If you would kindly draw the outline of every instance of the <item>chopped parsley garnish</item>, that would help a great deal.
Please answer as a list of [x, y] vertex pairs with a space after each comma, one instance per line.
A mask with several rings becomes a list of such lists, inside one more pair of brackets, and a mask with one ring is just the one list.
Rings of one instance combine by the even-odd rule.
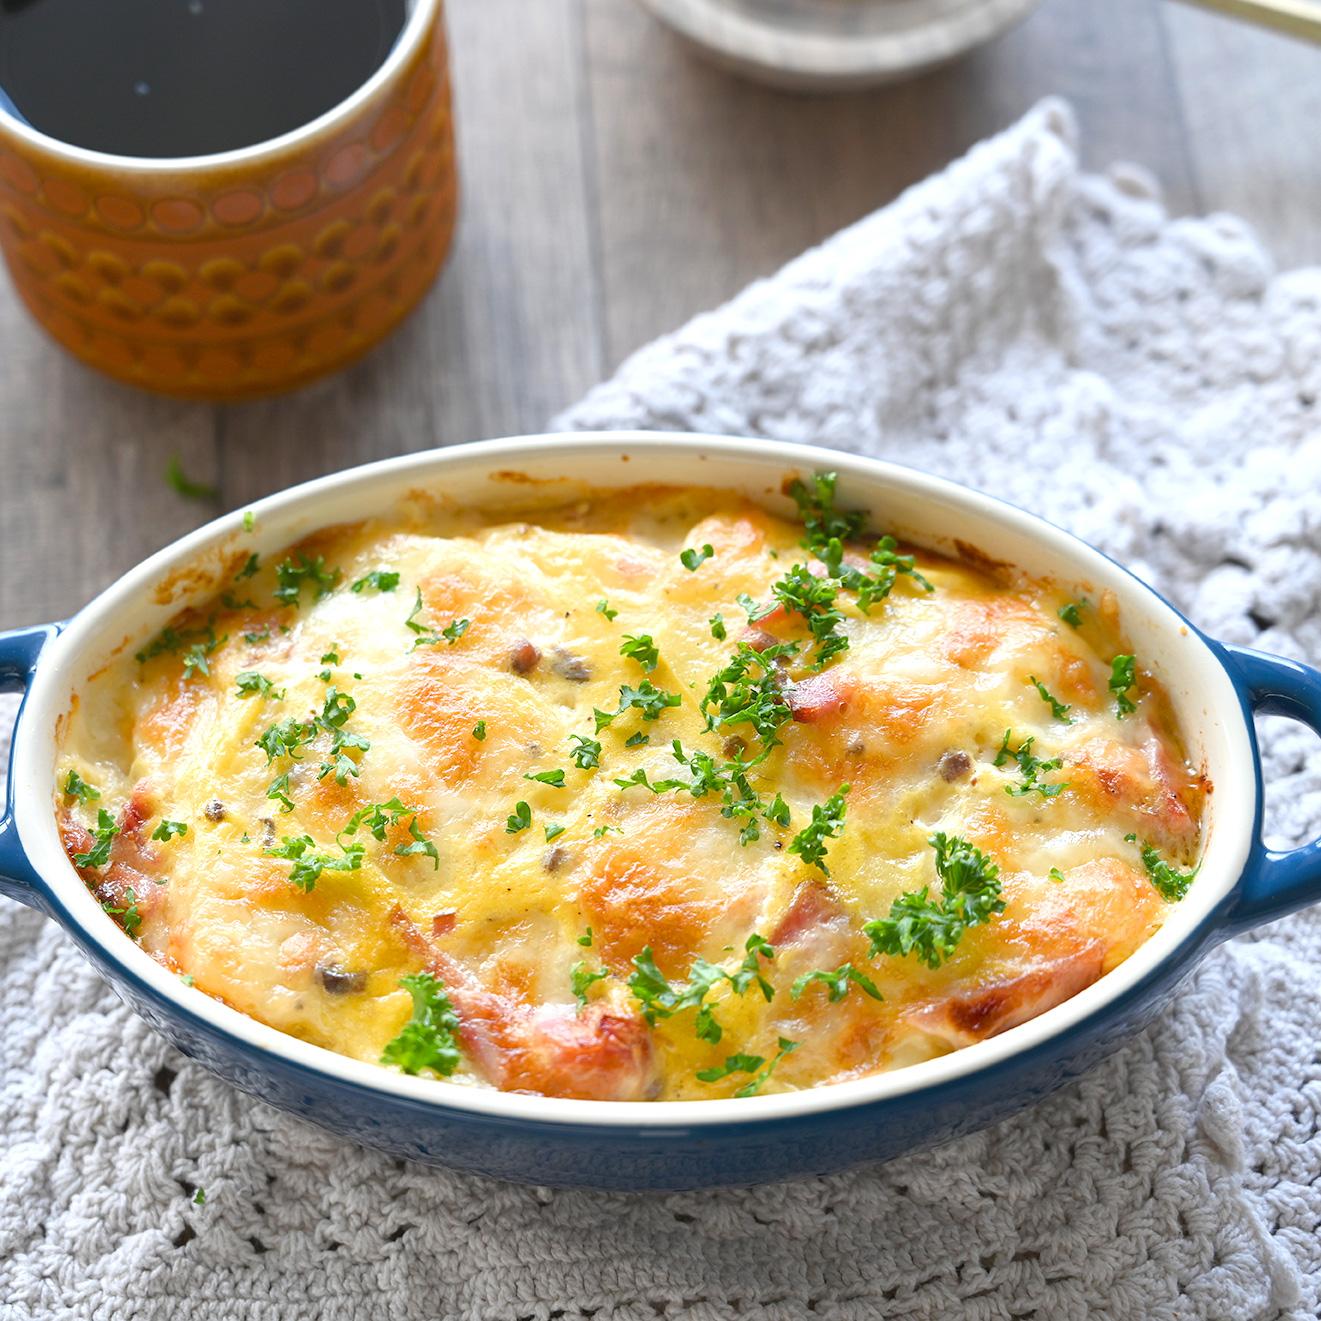
[[835, 604], [838, 588], [832, 579], [815, 577], [804, 564], [795, 564], [771, 589], [774, 597], [788, 610], [800, 614], [807, 624], [816, 648], [812, 669], [820, 670], [838, 653], [849, 647], [848, 637], [840, 630], [845, 617]]
[[365, 851], [365, 846], [359, 843], [341, 847], [343, 852], [341, 857], [315, 851], [315, 842], [309, 834], [296, 837], [284, 836], [282, 844], [262, 850], [266, 855], [292, 861], [289, 881], [305, 894], [313, 889], [318, 878], [326, 871], [350, 872], [359, 870]]
[[1132, 654], [1121, 654], [1113, 657], [1108, 687], [1115, 698], [1116, 714], [1120, 719], [1136, 710], [1136, 705], [1129, 694], [1137, 685], [1135, 658]]
[[235, 582], [254, 577], [259, 570], [260, 556], [254, 551], [247, 558], [244, 564], [234, 575]]
[[91, 832], [94, 842], [93, 847], [86, 852], [75, 854], [74, 863], [79, 867], [102, 868], [109, 859], [113, 839], [120, 833], [120, 828], [116, 823], [113, 816], [104, 808], [99, 808], [98, 813], [98, 824]]
[[525, 773], [524, 778], [558, 788], [565, 788], [565, 772], [561, 767], [556, 769], [533, 773]]
[[619, 611], [610, 607], [607, 599], [603, 598], [596, 603], [595, 611], [603, 616], [612, 622], [617, 616]]
[[110, 915], [121, 917], [123, 930], [130, 939], [136, 939], [141, 929], [142, 919], [134, 889], [129, 886], [125, 892], [125, 907], [116, 908], [106, 901], [102, 905], [103, 911]]
[[348, 755], [349, 751], [365, 752], [370, 749], [370, 741], [364, 737], [347, 730], [345, 724], [356, 708], [356, 700], [332, 686], [328, 688], [322, 714], [318, 719], [321, 728], [331, 735], [330, 760], [321, 764], [318, 779], [333, 773], [338, 784], [346, 785], [348, 776], [359, 776], [359, 761]]
[[437, 848], [422, 832], [417, 821], [418, 809], [405, 804], [396, 796], [387, 802], [370, 804], [357, 810], [336, 837], [337, 842], [344, 849], [344, 839], [355, 835], [359, 828], [365, 828], [378, 841], [384, 841], [388, 827], [395, 825], [406, 816], [411, 817], [408, 828], [413, 843], [396, 845], [393, 851], [396, 856], [426, 856], [432, 859], [434, 870], [439, 868], [439, 854]]
[[221, 596], [221, 605], [228, 610], [236, 611], [248, 608], [257, 608], [257, 603], [249, 598], [240, 598], [231, 591], [224, 591]]
[[655, 670], [659, 660], [659, 652], [651, 636], [644, 634], [639, 636], [625, 635], [619, 649], [619, 654], [623, 657], [636, 661], [644, 671], [649, 673]]
[[1087, 604], [1085, 600], [1068, 602], [1057, 611], [1058, 617], [1064, 622], [1075, 629], [1080, 628], [1083, 622], [1080, 611], [1083, 606]]
[[589, 924], [585, 929], [584, 934], [577, 938], [577, 943], [583, 947], [591, 947], [593, 942], [593, 933], [592, 928]]
[[255, 645], [260, 643], [269, 639], [270, 635], [270, 629], [268, 628], [260, 631], [248, 632], [243, 634], [244, 640], [250, 644]]
[[1069, 786], [1067, 782], [1040, 782], [1039, 776], [1061, 768], [1063, 764], [1061, 758], [1041, 759], [1033, 755], [1034, 736], [1025, 737], [1017, 749], [1011, 748], [1010, 744], [1012, 729], [1006, 731], [992, 764], [998, 768], [1012, 761], [1016, 762], [1023, 777], [1022, 784], [1006, 786], [1006, 792], [1011, 796], [1022, 797], [1034, 792], [1040, 793], [1043, 798], [1053, 798]]
[[741, 1099], [754, 1095], [770, 1077], [781, 1060], [801, 1043], [780, 1036], [778, 1040], [778, 1051], [768, 1065], [762, 1056], [743, 1054], [730, 1055], [721, 1067], [697, 1071], [696, 1077], [702, 1082], [715, 1082], [737, 1072], [756, 1074], [749, 1082], [735, 1092], [735, 1097]]
[[828, 840], [838, 837], [843, 827], [846, 809], [845, 798], [851, 786], [846, 783], [823, 804], [813, 805], [811, 820], [794, 838], [789, 846], [789, 851], [799, 855], [805, 864], [815, 866], [827, 877], [830, 873], [825, 861]]
[[455, 643], [464, 635], [471, 625], [471, 620], [467, 618], [458, 618], [452, 620], [441, 632], [442, 637], [451, 645]]
[[856, 537], [861, 530], [865, 516], [861, 511], [838, 511], [835, 507], [837, 474], [833, 472], [813, 473], [811, 486], [798, 479], [791, 485], [788, 492], [797, 505], [806, 533], [803, 543], [806, 548], [814, 549], [836, 539], [842, 542]]
[[563, 824], [551, 823], [544, 826], [544, 837], [546, 842], [549, 843], [565, 832], [566, 828]]
[[645, 768], [636, 768], [629, 777], [616, 778], [614, 782], [622, 791], [640, 785], [655, 794], [671, 792], [688, 792], [695, 798], [703, 798], [709, 793], [717, 794], [722, 800], [721, 816], [741, 821], [740, 844], [746, 845], [760, 838], [757, 815], [782, 826], [788, 825], [788, 807], [778, 794], [771, 804], [767, 805], [750, 783], [747, 773], [755, 763], [734, 758], [722, 764], [701, 750], [686, 751], [677, 738], [672, 745], [674, 759], [689, 770], [690, 778], [667, 778], [651, 781]]
[[747, 593], [741, 592], [736, 595], [736, 601], [745, 611], [749, 624], [755, 623], [773, 612], [777, 608], [774, 602], [763, 604], [756, 601]]
[[903, 956], [914, 952], [922, 963], [935, 970], [952, 955], [967, 928], [984, 923], [1004, 910], [998, 866], [985, 854], [964, 839], [938, 832], [927, 841], [935, 851], [935, 868], [943, 887], [940, 900], [928, 899], [929, 887], [904, 893], [894, 900], [888, 917], [867, 922], [862, 929], [871, 941], [870, 958], [882, 953]]
[[727, 637], [727, 628], [722, 614], [718, 612], [709, 621], [711, 636], [718, 641], [724, 641]]
[[[1150, 843], [1144, 842], [1140, 845], [1142, 861], [1153, 886], [1166, 902], [1177, 902], [1184, 897], [1200, 869], [1200, 865], [1185, 873], [1179, 871], [1166, 862]], [[1137, 842], [1135, 834], [1124, 836], [1128, 842]]]
[[1050, 708], [1055, 719], [1068, 723], [1072, 723], [1069, 714], [1071, 705], [1060, 702], [1050, 693], [1042, 682], [1034, 676], [1029, 676], [1029, 682], [1035, 687], [1042, 699]]
[[680, 560], [683, 566], [691, 572], [696, 570], [701, 564], [714, 555], [714, 548], [709, 542], [698, 548], [687, 548], [680, 553]]
[[265, 798], [280, 802], [282, 814], [292, 812], [295, 808], [295, 803], [289, 795], [290, 772], [286, 771], [274, 779], [268, 787]]
[[638, 731], [625, 740], [624, 745], [626, 747], [642, 746], [649, 744], [650, 736], [647, 732]]
[[180, 458], [175, 454], [168, 462], [165, 474], [168, 485], [177, 493], [185, 498], [201, 502], [215, 501], [219, 496], [216, 487], [189, 479], [183, 471]]
[[256, 671], [240, 672], [236, 677], [237, 694], [241, 697], [259, 696], [278, 701], [283, 700], [286, 694], [284, 690], [276, 690], [272, 681]]
[[140, 664], [164, 653], [184, 650], [184, 679], [191, 678], [194, 673], [209, 675], [208, 656], [227, 640], [225, 636], [217, 637], [210, 623], [201, 628], [178, 631], [168, 625], [142, 650], [136, 653], [135, 658]]
[[781, 656], [796, 652], [796, 643], [777, 644], [760, 652], [745, 643], [739, 643], [729, 663], [712, 677], [699, 706], [710, 730], [746, 723], [751, 725], [768, 749], [778, 742], [777, 731], [792, 718], [792, 712], [782, 694], [773, 662]]
[[1063, 872], [1057, 867], [1051, 867], [1048, 873], [1049, 879], [1056, 882], [1064, 882], [1066, 878]]
[[381, 1058], [382, 1064], [395, 1066], [405, 1073], [415, 1075], [426, 1069], [443, 1076], [451, 1075], [459, 1064], [460, 1058], [456, 1034], [460, 1023], [442, 983], [430, 973], [420, 972], [401, 979], [399, 985], [412, 995], [413, 1007], [410, 1019], [398, 1035], [386, 1045]]
[[419, 809], [405, 804], [396, 796], [386, 802], [369, 804], [357, 810], [336, 837], [343, 848], [342, 839], [355, 835], [360, 828], [364, 828], [378, 841], [385, 842], [388, 827], [396, 824], [405, 816], [416, 816]]
[[603, 837], [608, 833], [612, 832], [623, 835], [623, 830], [619, 827], [611, 825], [602, 825], [593, 829], [593, 837], [599, 839]]
[[851, 984], [857, 985], [865, 994], [878, 1001], [884, 999], [873, 981], [847, 961], [834, 971], [820, 970], [804, 974], [795, 980], [791, 988], [791, 998], [797, 1000], [810, 984], [819, 982], [827, 988], [829, 1002], [836, 1003], [843, 1000], [847, 994]]
[[472, 737], [478, 741], [484, 741], [487, 735], [487, 728], [485, 719], [477, 721], [472, 731]]
[[721, 1039], [722, 1031], [710, 1005], [705, 1003], [707, 995], [720, 983], [728, 983], [735, 994], [742, 995], [755, 983], [768, 1003], [775, 993], [761, 971], [761, 961], [774, 958], [774, 949], [764, 938], [754, 933], [745, 944], [746, 957], [733, 972], [699, 957], [693, 961], [687, 983], [670, 984], [656, 964], [650, 946], [645, 947], [633, 960], [634, 972], [627, 983], [648, 1024], [654, 1026], [658, 1021], [690, 1008], [697, 1010], [693, 1029], [698, 1037], [714, 1044]]
[[844, 544], [860, 534], [866, 516], [861, 511], [837, 511], [834, 504], [837, 475], [833, 473], [814, 473], [812, 486], [796, 481], [789, 490], [799, 507], [806, 533], [801, 543], [826, 565], [829, 576], [857, 596], [858, 608], [867, 614], [873, 605], [889, 596], [899, 576], [908, 576], [928, 592], [934, 590], [933, 585], [915, 568], [915, 557], [898, 553], [896, 539], [887, 535], [878, 539], [869, 557], [873, 572], [869, 574], [844, 562]]
[[580, 960], [574, 963], [570, 969], [571, 989], [580, 1007], [585, 1007], [588, 1002], [587, 992], [593, 984], [607, 978], [610, 974], [604, 969], [593, 971], [589, 970], [585, 962]]
[[91, 800], [99, 799], [101, 796], [100, 791], [83, 780], [76, 771], [71, 769], [68, 774], [63, 791], [66, 796], [77, 799], [84, 804]]
[[163, 819], [149, 838], [154, 841], [168, 842], [173, 838], [187, 835], [189, 827], [186, 823]]
[[570, 756], [578, 768], [583, 769], [599, 768], [602, 746], [599, 741], [579, 734], [572, 734], [570, 739], [578, 744], [570, 751]]
[[680, 706], [682, 695], [657, 688], [648, 680], [644, 680], [636, 687], [621, 684], [618, 709], [611, 714], [594, 708], [595, 732], [598, 733], [627, 711], [636, 708], [641, 712], [642, 719], [653, 722], [668, 708]]
[[506, 833], [515, 834], [527, 829], [531, 823], [531, 810], [527, 802], [520, 800], [516, 805], [514, 813], [507, 818]]
[[382, 593], [393, 592], [398, 586], [401, 574], [397, 571], [379, 570], [374, 570], [352, 583], [351, 592], [359, 594], [369, 589]]
[[397, 845], [393, 851], [396, 856], [428, 856], [432, 861], [434, 871], [439, 869], [439, 854], [436, 845], [423, 834], [414, 815], [409, 824], [409, 833], [412, 838], [412, 843]]
[[192, 1200], [195, 1205], [201, 1206], [206, 1204], [206, 1195], [205, 1191], [202, 1187], [198, 1187], [195, 1192]]
[[296, 760], [300, 758], [299, 748], [315, 737], [316, 727], [313, 722], [306, 722], [290, 717], [271, 726], [255, 741], [255, 745], [266, 753], [268, 767], [278, 756], [287, 756]]
[[249, 510], [244, 512], [242, 519], [242, 526], [244, 531], [250, 533], [255, 529], [256, 517], [253, 511]]
[[312, 558], [300, 553], [296, 559], [285, 559], [276, 568], [277, 583], [273, 595], [284, 605], [297, 606], [304, 586], [311, 586], [318, 600], [329, 594], [339, 581], [341, 574], [338, 568], [328, 568], [322, 555]]

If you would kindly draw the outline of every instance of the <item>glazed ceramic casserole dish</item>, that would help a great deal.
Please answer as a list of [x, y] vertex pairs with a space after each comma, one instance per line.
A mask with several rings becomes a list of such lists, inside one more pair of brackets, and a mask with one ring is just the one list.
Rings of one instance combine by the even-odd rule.
[[[0, 686], [25, 692], [13, 743], [8, 800], [0, 827], [0, 891], [49, 915], [67, 931], [116, 993], [180, 1049], [242, 1089], [346, 1137], [402, 1156], [513, 1180], [627, 1189], [674, 1189], [760, 1182], [831, 1171], [921, 1148], [985, 1126], [1080, 1074], [1158, 1013], [1177, 984], [1218, 941], [1321, 898], [1321, 843], [1278, 854], [1261, 843], [1262, 785], [1252, 714], [1268, 711], [1321, 728], [1321, 673], [1295, 662], [1217, 643], [1203, 636], [1160, 597], [1097, 551], [1036, 517], [940, 478], [846, 454], [748, 439], [623, 433], [519, 438], [409, 456], [311, 482], [208, 525], [139, 565], [69, 622], [0, 634]], [[1190, 758], [1209, 784], [1200, 868], [1189, 891], [1145, 944], [1086, 988], [1027, 1022], [936, 1059], [834, 1085], [735, 1099], [670, 1102], [576, 1100], [467, 1087], [393, 1072], [283, 1034], [192, 988], [130, 940], [103, 910], [67, 859], [52, 810], [58, 729], [79, 694], [112, 657], [155, 635], [180, 610], [216, 593], [237, 550], [272, 553], [328, 526], [384, 515], [421, 491], [476, 510], [508, 508], [511, 486], [555, 494], [676, 482], [737, 493], [772, 512], [788, 512], [785, 482], [829, 468], [838, 472], [841, 503], [868, 511], [872, 525], [932, 551], [962, 549], [1094, 596], [1112, 593], [1125, 634], [1167, 696]]]

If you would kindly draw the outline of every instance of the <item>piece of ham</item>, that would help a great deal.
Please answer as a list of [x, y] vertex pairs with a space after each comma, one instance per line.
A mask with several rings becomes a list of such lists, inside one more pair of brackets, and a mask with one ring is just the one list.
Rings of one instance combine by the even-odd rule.
[[625, 1101], [653, 1099], [660, 1091], [661, 1079], [649, 1029], [639, 1014], [620, 1012], [599, 1001], [580, 1011], [574, 1004], [532, 1004], [512, 994], [493, 992], [457, 959], [436, 947], [397, 906], [388, 921], [406, 945], [424, 960], [427, 969], [442, 982], [460, 1020], [459, 1041], [471, 1065], [489, 1084], [500, 1089], [580, 1099]]

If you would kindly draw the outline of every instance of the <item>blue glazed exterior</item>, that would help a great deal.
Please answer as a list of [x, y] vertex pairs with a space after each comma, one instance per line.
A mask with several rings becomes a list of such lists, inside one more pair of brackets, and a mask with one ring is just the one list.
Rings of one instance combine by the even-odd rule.
[[[758, 1183], [825, 1173], [908, 1153], [975, 1131], [1042, 1097], [1083, 1073], [1150, 1021], [1207, 950], [1228, 936], [1321, 899], [1321, 841], [1288, 853], [1275, 853], [1261, 844], [1261, 768], [1251, 721], [1255, 711], [1287, 715], [1321, 731], [1321, 672], [1293, 661], [1208, 642], [1234, 683], [1255, 760], [1254, 845], [1239, 883], [1154, 971], [1070, 1030], [961, 1078], [885, 1099], [807, 1114], [691, 1127], [549, 1122], [484, 1114], [434, 1101], [392, 1095], [246, 1043], [156, 990], [86, 935], [51, 887], [44, 885], [22, 851], [8, 811], [0, 822], [0, 892], [42, 908], [64, 927], [117, 994], [178, 1048], [246, 1092], [352, 1140], [401, 1156], [513, 1181], [632, 1190], [665, 1190]], [[0, 635], [0, 690], [26, 686], [58, 625]]]

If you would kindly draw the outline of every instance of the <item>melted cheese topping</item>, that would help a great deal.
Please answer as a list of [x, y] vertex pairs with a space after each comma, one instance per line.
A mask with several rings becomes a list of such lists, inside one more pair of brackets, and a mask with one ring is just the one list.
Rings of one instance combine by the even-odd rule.
[[[787, 828], [761, 818], [759, 839], [740, 844], [741, 821], [722, 815], [720, 795], [617, 786], [643, 768], [651, 781], [688, 777], [671, 743], [724, 760], [762, 747], [749, 724], [709, 730], [699, 703], [739, 641], [806, 640], [805, 619], [781, 609], [750, 625], [739, 595], [769, 606], [772, 585], [797, 562], [802, 528], [721, 493], [651, 488], [603, 495], [509, 523], [432, 508], [323, 532], [288, 553], [339, 575], [322, 597], [309, 578], [294, 605], [275, 599], [277, 555], [208, 607], [181, 615], [154, 655], [121, 657], [89, 686], [66, 723], [55, 802], [70, 857], [88, 851], [99, 808], [119, 825], [106, 866], [81, 868], [88, 885], [152, 955], [206, 992], [282, 1031], [365, 1061], [379, 1061], [413, 1008], [400, 978], [425, 968], [444, 983], [460, 1020], [458, 1083], [603, 1099], [729, 1097], [756, 1075], [749, 1069], [702, 1081], [735, 1053], [771, 1060], [792, 1041], [762, 1091], [810, 1087], [926, 1059], [1022, 1022], [1096, 980], [1150, 936], [1166, 912], [1130, 833], [1177, 865], [1197, 858], [1204, 783], [1187, 768], [1164, 701], [1139, 664], [1136, 711], [1120, 720], [1107, 681], [1120, 644], [1112, 604], [1085, 607], [1081, 629], [1059, 620], [1066, 594], [1021, 574], [914, 551], [934, 591], [901, 574], [891, 595], [865, 615], [840, 591], [848, 648], [812, 674], [808, 652], [773, 663], [793, 715], [749, 780], [766, 803], [778, 792], [791, 812]], [[930, 837], [939, 830], [965, 838], [998, 864], [1004, 911], [969, 929], [941, 967], [871, 950], [862, 928], [905, 892], [940, 889]], [[693, 1007], [647, 1024], [629, 981], [645, 948], [672, 984], [687, 980], [699, 959], [735, 970], [753, 932], [772, 942], [775, 956], [756, 960], [772, 994], [718, 980], [706, 997], [721, 1034], [699, 1033]], [[294, 756], [268, 757], [256, 741], [279, 721], [313, 722], [332, 688], [356, 704], [339, 727], [371, 745], [345, 751], [357, 774], [320, 774], [333, 734], [322, 726]], [[789, 848], [818, 806], [847, 783], [845, 822], [819, 869]], [[290, 882], [295, 860], [270, 851], [309, 835], [311, 852], [345, 863], [347, 845], [365, 845], [354, 870], [324, 869], [306, 892]], [[682, 699], [652, 721], [630, 708], [597, 734], [592, 711], [615, 712], [622, 687], [646, 681]], [[1012, 758], [994, 765], [1006, 732], [1062, 766], [1039, 776], [1061, 792], [1012, 794], [1024, 775]], [[872, 981], [880, 1001], [854, 984], [840, 1001], [818, 982], [792, 996], [795, 979], [848, 963]], [[415, 810], [372, 834], [339, 835], [360, 808], [393, 800]], [[625, 636], [648, 634], [660, 654], [652, 673], [619, 652]], [[602, 743], [598, 769], [574, 765], [575, 733]], [[82, 804], [63, 791], [71, 770], [101, 792]], [[394, 590], [351, 586], [377, 569], [399, 575]], [[237, 676], [255, 671], [272, 692], [240, 695]], [[574, 965], [603, 974], [574, 1002]], [[690, 571], [679, 551], [709, 544], [713, 555]], [[187, 824], [186, 835], [153, 840], [161, 818]], [[1072, 709], [1058, 720], [1031, 678]], [[267, 791], [284, 774], [288, 812]], [[526, 778], [561, 769], [563, 788]], [[470, 622], [453, 642], [441, 632], [456, 619]], [[524, 802], [531, 825], [512, 831]]]

